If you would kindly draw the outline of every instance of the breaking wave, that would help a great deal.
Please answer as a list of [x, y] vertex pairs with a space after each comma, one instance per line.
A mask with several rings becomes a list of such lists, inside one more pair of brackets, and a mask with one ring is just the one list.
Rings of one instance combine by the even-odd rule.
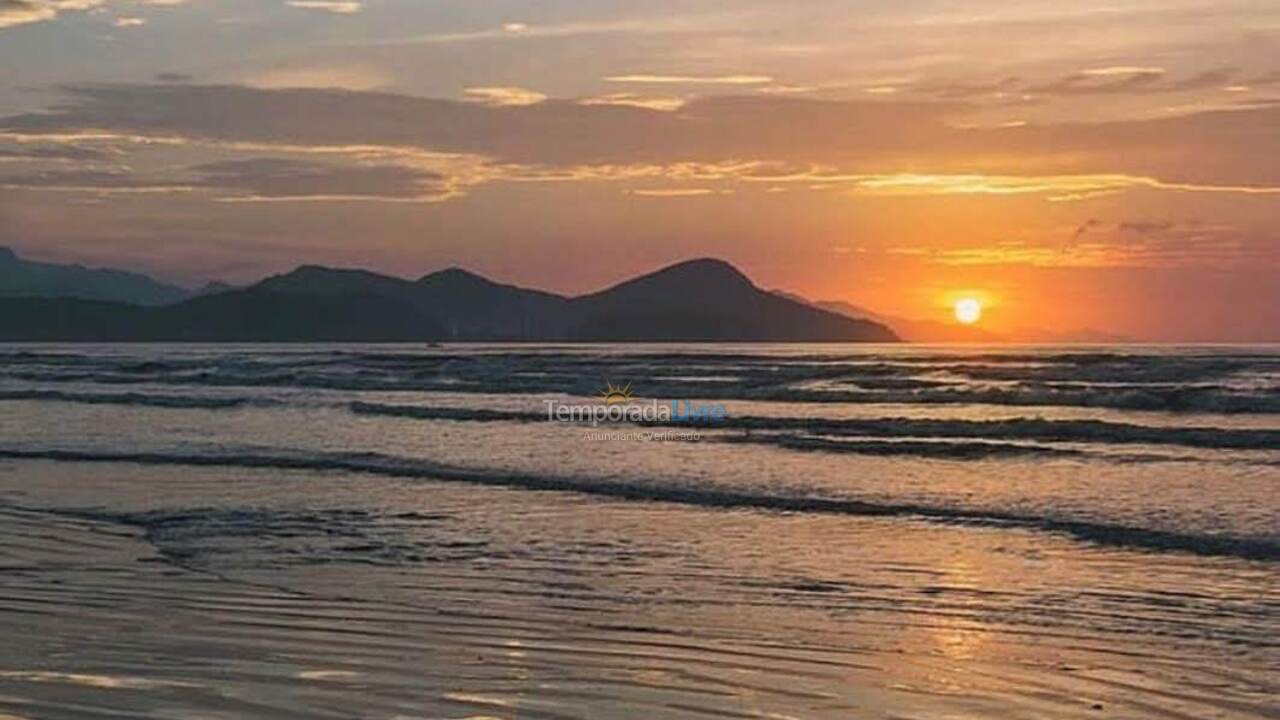
[[279, 404], [280, 402], [266, 398], [159, 395], [136, 393], [114, 393], [68, 392], [52, 390], [0, 390], [0, 401], [44, 401], [99, 405], [120, 405], [171, 408], [204, 409], [227, 409], [251, 406], [266, 406]]
[[1133, 386], [1065, 386], [1046, 384], [1019, 383], [1011, 386], [987, 387], [956, 386], [908, 389], [891, 389], [811, 390], [800, 388], [777, 391], [760, 398], [774, 401], [949, 405], [961, 404], [1080, 407], [1187, 413], [1258, 414], [1280, 413], [1280, 392], [1273, 390], [1247, 392], [1218, 387]]
[[585, 347], [519, 348], [408, 348], [398, 351], [353, 351], [301, 347], [296, 349], [227, 349], [160, 353], [106, 354], [0, 352], [0, 377], [37, 383], [155, 384], [183, 387], [298, 387], [354, 391], [397, 391], [508, 394], [596, 394], [605, 380], [636, 382], [645, 396], [814, 403], [962, 404], [1081, 407], [1170, 412], [1252, 414], [1280, 413], [1280, 360], [1273, 353], [1193, 349], [1181, 351], [989, 353], [935, 351], [783, 353], [768, 350], [732, 352], [615, 350]]
[[[1021, 418], [998, 420], [965, 420], [901, 418], [859, 419], [735, 416], [716, 421], [710, 427], [745, 431], [788, 431], [827, 435], [903, 438], [929, 437], [1126, 444], [1170, 445], [1202, 448], [1247, 450], [1280, 448], [1280, 430], [1254, 428], [1162, 427], [1096, 420], [1054, 420], [1035, 418]], [[401, 405], [358, 401], [349, 404], [352, 413], [429, 420], [448, 420], [466, 422], [533, 422], [547, 419], [545, 413], [483, 409]]]
[[545, 413], [511, 411], [476, 408], [414, 406], [353, 401], [348, 406], [353, 413], [360, 415], [397, 417], [425, 420], [447, 420], [465, 422], [531, 422], [544, 421], [548, 418]]
[[212, 455], [154, 452], [106, 452], [51, 449], [31, 450], [0, 449], [0, 458], [73, 462], [102, 462], [158, 465], [350, 472], [398, 478], [420, 479], [539, 491], [583, 493], [618, 500], [674, 503], [720, 509], [747, 509], [776, 512], [809, 513], [873, 517], [896, 517], [985, 527], [1017, 529], [1061, 534], [1094, 544], [1162, 552], [1180, 552], [1274, 562], [1280, 560], [1280, 539], [1189, 533], [1010, 511], [904, 503], [884, 503], [850, 499], [781, 494], [656, 483], [615, 482], [584, 478], [570, 478], [459, 468], [419, 460], [374, 453], [336, 453], [312, 454], [284, 451], [256, 454]]
[[1003, 442], [924, 440], [838, 440], [827, 438], [786, 434], [769, 433], [725, 436], [719, 441], [734, 444], [766, 444], [793, 450], [880, 456], [904, 456], [956, 460], [986, 460], [1004, 457], [1037, 456], [1044, 457], [1078, 457], [1087, 454], [1082, 450]]

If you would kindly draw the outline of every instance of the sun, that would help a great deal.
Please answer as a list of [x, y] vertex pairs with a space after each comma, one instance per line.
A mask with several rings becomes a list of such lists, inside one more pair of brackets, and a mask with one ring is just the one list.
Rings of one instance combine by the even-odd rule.
[[978, 299], [971, 297], [964, 297], [957, 300], [954, 305], [954, 314], [957, 321], [962, 324], [967, 325], [971, 325], [979, 321], [982, 315], [982, 304]]

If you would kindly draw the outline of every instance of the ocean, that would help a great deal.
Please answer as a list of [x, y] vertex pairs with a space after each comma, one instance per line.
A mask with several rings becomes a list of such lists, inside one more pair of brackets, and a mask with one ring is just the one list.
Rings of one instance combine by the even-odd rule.
[[[2, 720], [309, 718], [1280, 718], [1280, 346], [426, 345], [11, 345], [0, 347], [0, 711]], [[563, 408], [619, 408], [622, 421], [557, 414]]]

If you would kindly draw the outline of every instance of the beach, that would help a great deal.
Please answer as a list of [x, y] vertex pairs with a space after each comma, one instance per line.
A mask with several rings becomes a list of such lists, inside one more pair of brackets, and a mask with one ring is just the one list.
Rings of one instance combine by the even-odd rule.
[[[1280, 350], [1273, 346], [1129, 346], [571, 345], [450, 346], [11, 345], [0, 350], [0, 597], [0, 717], [8, 718], [1266, 718], [1280, 715]], [[597, 406], [606, 387], [628, 388], [618, 405], [723, 408], [722, 418], [562, 421], [548, 405]]]

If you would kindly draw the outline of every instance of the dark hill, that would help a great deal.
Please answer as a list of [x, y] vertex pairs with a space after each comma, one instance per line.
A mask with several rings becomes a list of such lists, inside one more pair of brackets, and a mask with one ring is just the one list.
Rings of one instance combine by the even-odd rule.
[[730, 264], [711, 258], [681, 263], [572, 301], [575, 321], [570, 336], [579, 341], [659, 341], [682, 342], [707, 341], [760, 342], [894, 342], [898, 339], [888, 327], [871, 321], [854, 319], [799, 303], [759, 289], [748, 278]]
[[449, 339], [468, 340], [530, 340], [559, 338], [563, 333], [568, 301], [563, 296], [497, 283], [456, 267], [421, 277], [417, 282], [420, 306], [445, 328]]
[[328, 268], [314, 265], [304, 265], [284, 274], [270, 277], [247, 289], [252, 290], [262, 290], [280, 294], [309, 296], [344, 294], [371, 294], [397, 298], [408, 301], [412, 300], [413, 283], [402, 279], [357, 269]]
[[7, 247], [0, 247], [0, 297], [51, 298], [72, 298], [117, 302], [147, 306], [173, 303], [188, 297], [190, 293], [183, 288], [158, 282], [144, 275], [120, 270], [89, 268], [79, 265], [69, 265], [29, 261], [21, 258]]
[[0, 299], [0, 341], [155, 342], [361, 342], [434, 340], [441, 336], [442, 330], [404, 303], [380, 295], [339, 293], [306, 297], [255, 289], [218, 293], [169, 306], [154, 308], [76, 299]]
[[312, 295], [281, 293], [256, 287], [242, 291], [231, 291], [198, 298], [172, 306], [147, 310], [140, 326], [142, 336], [155, 340], [205, 342], [344, 342], [425, 341], [439, 338], [442, 330], [409, 304], [393, 297], [369, 292], [337, 292]]
[[110, 342], [131, 340], [130, 334], [147, 309], [136, 306], [110, 302], [69, 298], [0, 298], [0, 341], [22, 341], [43, 342], [66, 341], [89, 342]]
[[573, 298], [498, 283], [454, 267], [413, 281], [357, 270], [304, 266], [244, 289], [226, 289], [162, 307], [63, 300], [0, 300], [0, 340], [255, 342], [483, 341], [752, 342], [893, 342], [898, 338], [886, 326], [872, 321], [849, 318], [762, 291], [733, 266], [718, 260], [693, 260], [660, 270], [594, 294]]
[[560, 296], [497, 283], [465, 270], [451, 268], [410, 281], [361, 270], [335, 269], [312, 266], [303, 266], [287, 274], [269, 278], [255, 287], [294, 296], [322, 297], [337, 294], [365, 294], [394, 299], [413, 308], [436, 333], [435, 338], [464, 341], [505, 340], [531, 340], [557, 338], [563, 334], [566, 299]]

